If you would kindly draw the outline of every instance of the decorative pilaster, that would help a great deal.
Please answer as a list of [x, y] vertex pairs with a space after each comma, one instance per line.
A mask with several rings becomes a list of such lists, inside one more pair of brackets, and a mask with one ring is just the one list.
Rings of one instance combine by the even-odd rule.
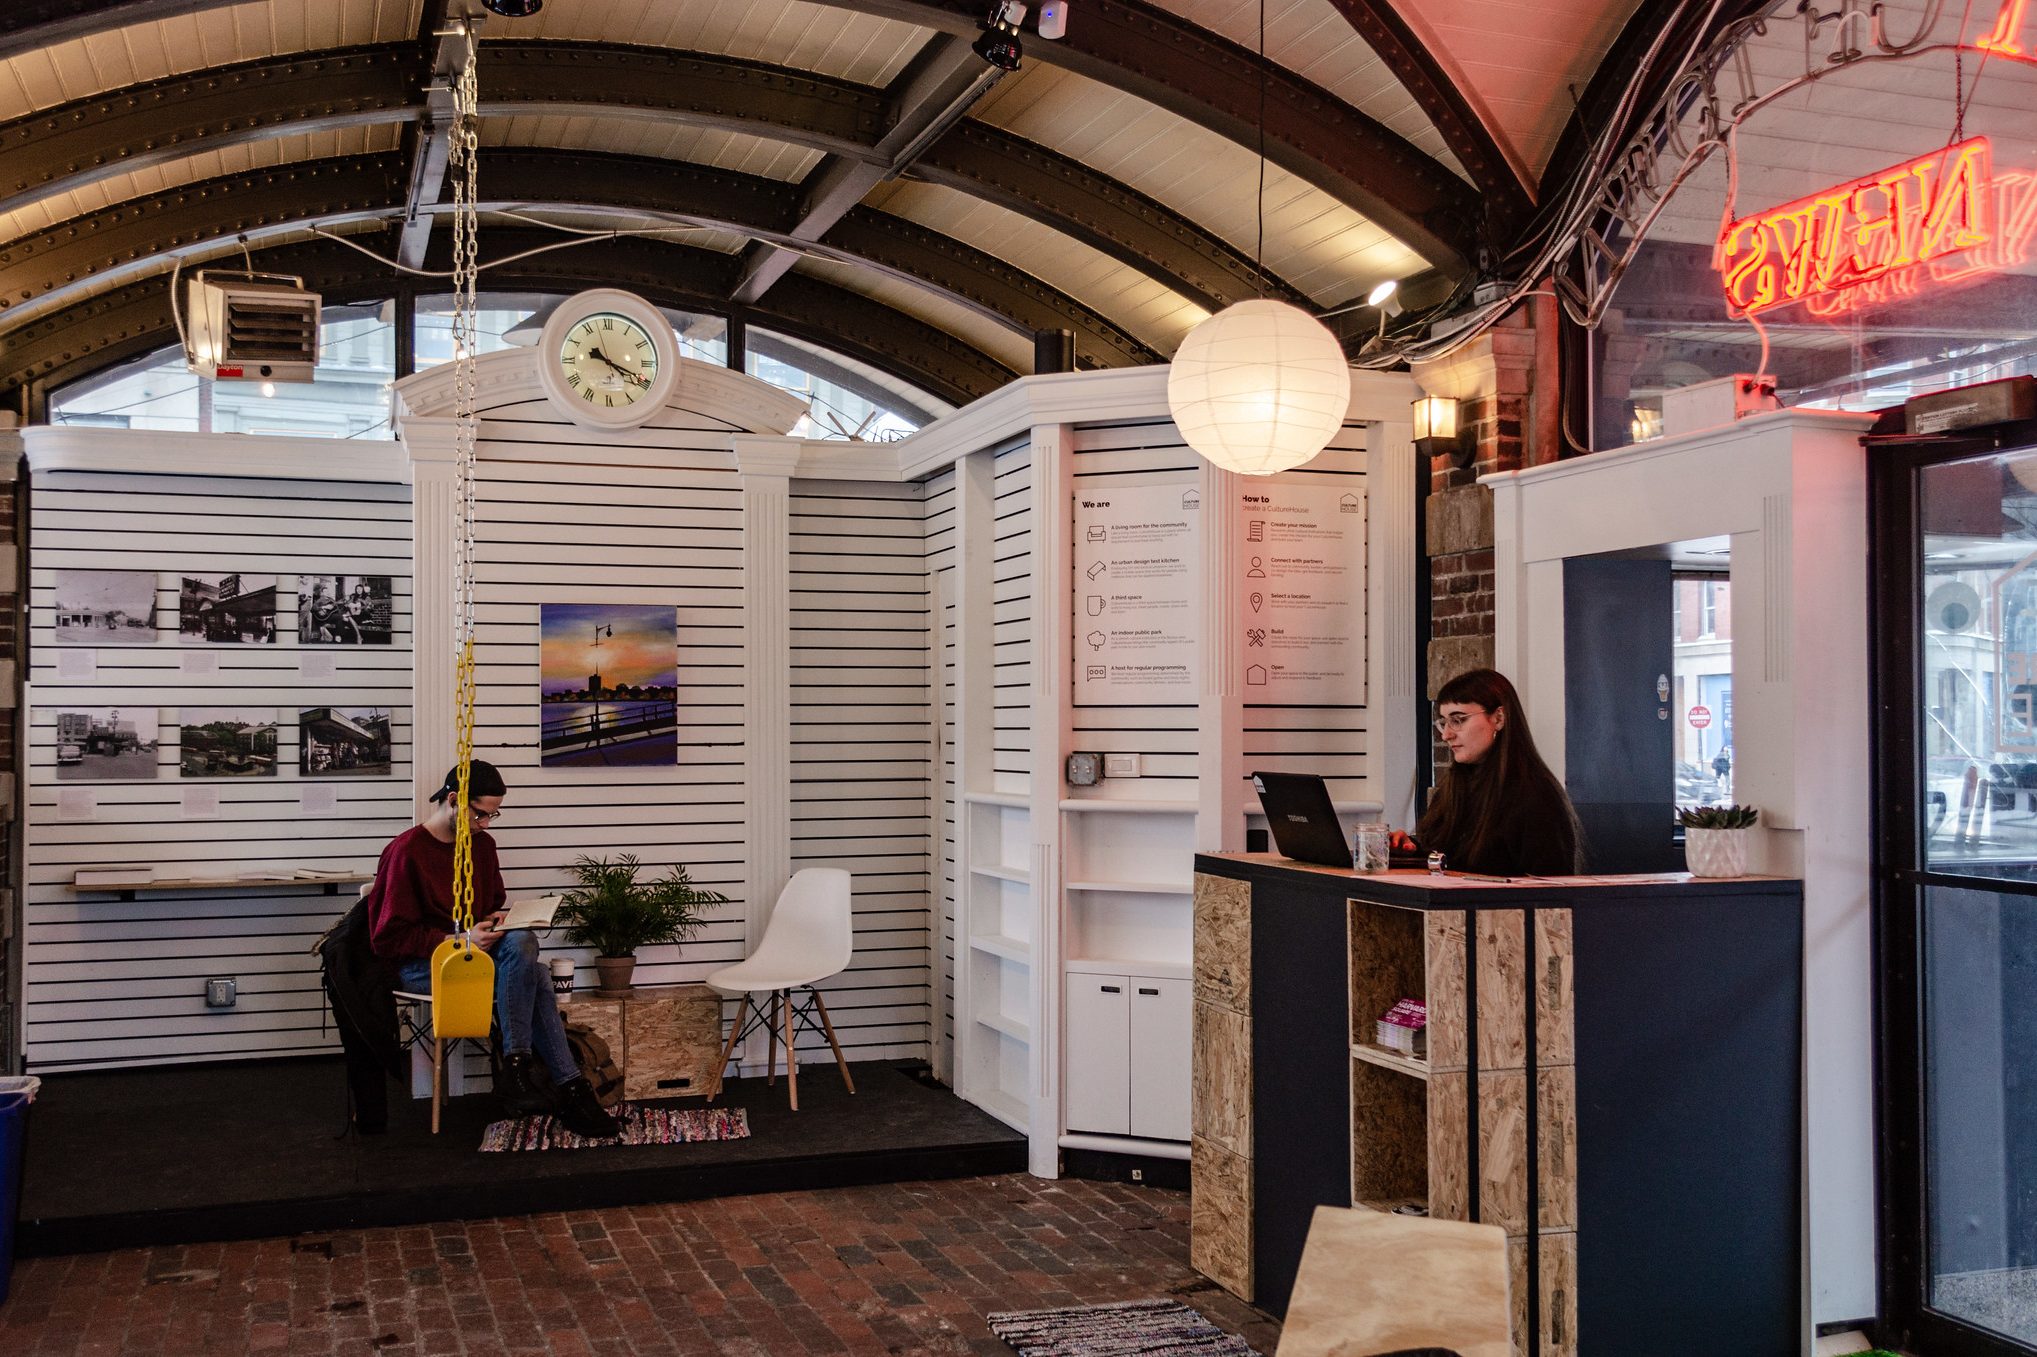
[[1415, 692], [1415, 599], [1416, 568], [1413, 515], [1407, 509], [1415, 500], [1417, 476], [1429, 474], [1414, 451], [1411, 423], [1387, 419], [1371, 425], [1367, 468], [1369, 667], [1368, 691], [1371, 798], [1382, 802], [1382, 818], [1391, 825], [1411, 830], [1417, 817], [1418, 708], [1427, 695]]
[[[790, 587], [789, 477], [797, 459], [797, 444], [782, 447], [760, 439], [746, 440], [737, 453], [742, 485], [745, 635], [744, 675], [745, 819], [745, 952], [753, 952], [762, 938], [779, 895], [790, 877], [791, 808]], [[753, 1062], [758, 1052], [745, 1051]]]
[[459, 520], [457, 445], [458, 420], [448, 417], [407, 416], [399, 422], [398, 435], [408, 457], [412, 494], [413, 573], [413, 793], [415, 810], [421, 814], [427, 798], [438, 786], [455, 755], [454, 559]]
[[1033, 663], [1031, 667], [1032, 767], [1029, 823], [1033, 840], [1031, 879], [1037, 928], [1033, 943], [1032, 1097], [1029, 1117], [1030, 1173], [1057, 1178], [1059, 1165], [1063, 900], [1062, 772], [1068, 744], [1072, 619], [1072, 425], [1035, 425], [1031, 445]]
[[1200, 472], [1202, 572], [1199, 582], [1198, 680], [1199, 702], [1197, 785], [1199, 802], [1195, 834], [1195, 850], [1206, 853], [1242, 850], [1249, 792], [1244, 770], [1241, 620], [1244, 614], [1240, 538], [1235, 520], [1241, 477], [1204, 461]]

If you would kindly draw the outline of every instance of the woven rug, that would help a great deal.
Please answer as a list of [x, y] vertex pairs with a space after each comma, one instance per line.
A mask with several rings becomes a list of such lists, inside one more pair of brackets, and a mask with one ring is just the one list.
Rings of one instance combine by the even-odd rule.
[[553, 1116], [537, 1115], [497, 1121], [486, 1128], [480, 1150], [486, 1152], [671, 1144], [748, 1138], [750, 1132], [745, 1109], [671, 1109], [626, 1104], [615, 1114], [621, 1126], [621, 1136], [609, 1139], [588, 1139], [572, 1132]]
[[1174, 1354], [1195, 1354], [1202, 1357], [1259, 1357], [1255, 1350], [1242, 1340], [1217, 1328], [1188, 1306], [1172, 1300], [1152, 1299], [1095, 1306], [997, 1313], [987, 1317], [991, 1330], [1024, 1357], [1170, 1357]]

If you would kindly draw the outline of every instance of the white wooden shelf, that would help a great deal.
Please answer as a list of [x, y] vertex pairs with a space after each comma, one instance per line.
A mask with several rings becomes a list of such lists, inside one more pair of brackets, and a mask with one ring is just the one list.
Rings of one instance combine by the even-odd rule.
[[279, 888], [318, 887], [327, 895], [337, 895], [342, 885], [355, 886], [373, 880], [372, 874], [348, 873], [323, 874], [307, 877], [279, 874], [294, 871], [289, 868], [277, 868], [279, 875], [263, 878], [233, 877], [183, 878], [157, 877], [144, 881], [137, 878], [103, 884], [68, 883], [68, 888], [78, 893], [113, 894], [125, 900], [133, 900], [138, 892], [205, 890], [273, 890]]
[[985, 934], [970, 936], [969, 943], [971, 950], [1030, 965], [1032, 960], [1032, 948], [1028, 942], [1004, 935]]
[[1030, 797], [1016, 793], [978, 792], [968, 792], [963, 794], [963, 799], [967, 804], [988, 805], [1009, 809], [1028, 810], [1030, 806]]
[[971, 874], [1026, 885], [1030, 885], [1030, 873], [1026, 869], [1001, 866], [971, 866]]
[[1429, 1080], [1431, 1065], [1426, 1059], [1417, 1059], [1383, 1046], [1371, 1043], [1357, 1043], [1352, 1046], [1352, 1055], [1354, 1059], [1380, 1067], [1400, 1072], [1425, 1081]]
[[1070, 881], [1065, 888], [1071, 892], [1110, 892], [1132, 894], [1183, 896], [1193, 896], [1194, 886], [1188, 883], [1150, 882]]
[[1199, 809], [1197, 803], [1179, 801], [1087, 798], [1083, 799], [1065, 799], [1060, 802], [1061, 810], [1078, 813], [1107, 812], [1137, 814], [1165, 814], [1195, 815]]
[[979, 1024], [1027, 1045], [1032, 1044], [1032, 1029], [1025, 1021], [999, 1013], [993, 1012], [988, 1014], [977, 1013], [975, 1021]]
[[1134, 958], [1104, 957], [1070, 957], [1064, 964], [1064, 969], [1070, 973], [1112, 975], [1154, 979], [1175, 979], [1188, 980], [1193, 978], [1193, 962]]

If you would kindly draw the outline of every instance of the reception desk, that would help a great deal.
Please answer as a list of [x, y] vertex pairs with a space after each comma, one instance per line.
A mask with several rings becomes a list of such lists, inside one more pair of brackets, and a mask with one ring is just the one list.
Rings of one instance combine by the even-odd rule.
[[[1283, 1315], [1315, 1206], [1421, 1204], [1433, 1217], [1499, 1224], [1509, 1235], [1515, 1352], [1536, 1357], [1664, 1357], [1731, 1352], [1737, 1357], [1795, 1357], [1802, 1347], [1801, 1260], [1802, 916], [1800, 882], [1777, 879], [1696, 880], [1685, 876], [1501, 879], [1405, 872], [1362, 876], [1264, 854], [1197, 855], [1194, 910], [1193, 1262], [1200, 1272], [1273, 1313]], [[1375, 1044], [1375, 1020], [1403, 997], [1428, 1005], [1427, 1058], [1416, 1060]]]

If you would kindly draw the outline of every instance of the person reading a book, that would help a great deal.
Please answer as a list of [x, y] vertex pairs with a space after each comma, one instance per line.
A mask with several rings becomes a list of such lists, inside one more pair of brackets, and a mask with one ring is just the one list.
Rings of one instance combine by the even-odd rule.
[[1448, 681], [1438, 693], [1436, 729], [1453, 757], [1418, 825], [1416, 836], [1423, 851], [1444, 853], [1447, 869], [1502, 876], [1571, 874], [1580, 870], [1581, 831], [1566, 791], [1538, 753], [1513, 684], [1498, 671], [1477, 668]]
[[[485, 828], [500, 816], [507, 787], [497, 768], [476, 759], [470, 765], [468, 814], [471, 818], [475, 925], [470, 939], [493, 956], [495, 967], [494, 1004], [511, 1104], [521, 1111], [551, 1111], [576, 1133], [591, 1138], [614, 1137], [620, 1130], [581, 1072], [567, 1040], [536, 937], [530, 929], [501, 930], [506, 894], [495, 843]], [[373, 953], [396, 965], [401, 988], [427, 994], [431, 989], [430, 956], [453, 931], [454, 846], [460, 810], [456, 798], [458, 767], [449, 770], [424, 820], [389, 843], [380, 855], [370, 906], [369, 931]]]

